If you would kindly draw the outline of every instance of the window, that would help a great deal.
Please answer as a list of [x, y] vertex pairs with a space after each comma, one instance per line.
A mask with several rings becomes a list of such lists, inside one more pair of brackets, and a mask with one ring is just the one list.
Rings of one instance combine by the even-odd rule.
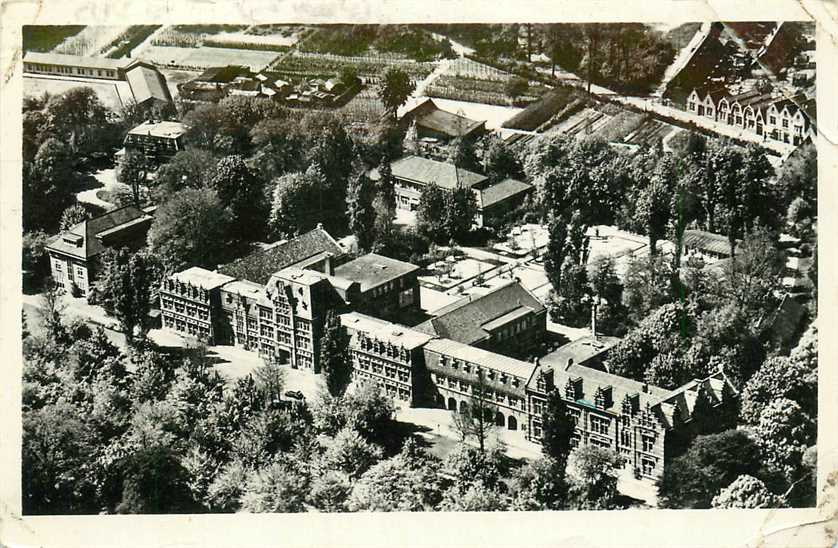
[[643, 475], [653, 475], [656, 462], [654, 459], [644, 457], [641, 461], [642, 471]]
[[533, 400], [533, 413], [537, 415], [541, 415], [543, 414], [544, 404], [542, 401], [538, 400]]
[[789, 124], [787, 119], [783, 119], [782, 122], [782, 127], [787, 129]]
[[620, 444], [624, 446], [631, 446], [631, 432], [628, 430], [623, 429], [621, 432], [620, 440]]
[[600, 438], [592, 437], [590, 440], [591, 445], [602, 448], [610, 448], [611, 444], [608, 440], [605, 440]]
[[610, 419], [594, 415], [591, 415], [590, 419], [591, 425], [591, 430], [594, 432], [607, 435], [608, 433], [610, 423]]
[[774, 116], [769, 116], [769, 123], [773, 125], [776, 125], [776, 117]]
[[653, 451], [656, 439], [654, 435], [643, 434], [642, 439], [643, 451], [649, 452]]

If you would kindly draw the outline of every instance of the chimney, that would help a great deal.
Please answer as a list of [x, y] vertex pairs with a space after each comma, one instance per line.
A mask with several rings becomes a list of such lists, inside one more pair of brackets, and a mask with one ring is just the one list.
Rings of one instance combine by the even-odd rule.
[[644, 382], [642, 388], [643, 393], [648, 393], [649, 391], [649, 384]]
[[594, 297], [594, 300], [591, 309], [591, 336], [594, 342], [598, 341], [597, 340], [596, 325], [596, 314], [598, 301], [598, 297]]
[[316, 228], [322, 230], [323, 228], [323, 224], [320, 222], [318, 222], [316, 226]]

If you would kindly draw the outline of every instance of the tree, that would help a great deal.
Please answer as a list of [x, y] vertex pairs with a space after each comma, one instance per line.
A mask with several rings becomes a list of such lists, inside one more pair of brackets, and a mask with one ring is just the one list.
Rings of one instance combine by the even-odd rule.
[[108, 149], [108, 140], [112, 137], [108, 120], [109, 112], [101, 102], [94, 89], [87, 87], [77, 87], [60, 94], [51, 96], [46, 105], [49, 132], [64, 143], [68, 144], [73, 153], [87, 154], [94, 151], [104, 151]]
[[308, 484], [308, 478], [284, 462], [277, 462], [263, 469], [252, 472], [247, 478], [244, 490], [240, 500], [242, 509], [249, 512], [264, 513], [284, 513], [301, 512], [305, 510], [305, 501]]
[[558, 292], [562, 286], [561, 285], [562, 268], [564, 264], [568, 249], [567, 243], [568, 231], [567, 221], [563, 217], [551, 216], [548, 226], [548, 243], [543, 256], [545, 274], [554, 291]]
[[30, 280], [34, 285], [39, 284], [50, 275], [49, 255], [45, 248], [51, 237], [42, 230], [24, 232], [22, 240], [22, 267], [24, 278], [24, 288], [28, 288]]
[[395, 410], [392, 399], [382, 394], [379, 385], [372, 383], [362, 383], [344, 397], [346, 423], [370, 442], [388, 448], [393, 447], [395, 442], [394, 422]]
[[170, 199], [158, 208], [148, 236], [150, 251], [158, 257], [169, 272], [178, 271], [187, 266], [199, 266], [214, 269], [226, 260], [230, 238], [230, 215], [221, 204], [215, 192], [208, 190], [185, 189], [172, 195]]
[[90, 218], [90, 214], [85, 207], [77, 203], [64, 210], [61, 216], [60, 227], [60, 231], [65, 231], [78, 224]]
[[781, 498], [769, 491], [764, 482], [750, 475], [744, 474], [738, 477], [729, 485], [721, 490], [712, 500], [712, 508], [725, 509], [737, 508], [742, 509], [765, 508], [780, 508], [785, 506]]
[[320, 362], [323, 369], [327, 388], [330, 394], [335, 397], [343, 396], [351, 380], [351, 365], [349, 355], [349, 337], [342, 325], [340, 319], [331, 309], [327, 314], [324, 331], [321, 338], [320, 353]]
[[462, 494], [453, 489], [447, 489], [439, 508], [442, 511], [466, 511], [473, 512], [506, 511], [509, 506], [508, 496], [502, 493], [496, 488], [490, 488], [480, 482], [476, 482], [469, 485]]
[[460, 187], [446, 193], [445, 198], [444, 221], [444, 233], [448, 240], [461, 241], [468, 235], [472, 227], [477, 210], [476, 200], [471, 190], [464, 187]]
[[132, 151], [128, 151], [122, 159], [117, 168], [117, 180], [122, 183], [130, 187], [133, 197], [133, 205], [137, 207], [141, 206], [140, 197], [140, 190], [145, 184], [150, 168], [143, 153]]
[[96, 289], [101, 304], [107, 313], [117, 318], [130, 346], [134, 343], [135, 330], [139, 329], [140, 339], [144, 339], [149, 327], [149, 319], [152, 291], [156, 290], [159, 283], [157, 275], [159, 269], [153, 256], [146, 252], [131, 253], [127, 248], [108, 248], [103, 252], [101, 260], [102, 270]]
[[484, 154], [483, 163], [483, 170], [488, 177], [494, 181], [499, 181], [509, 178], [523, 180], [525, 176], [522, 163], [513, 151], [500, 139], [491, 139]]
[[801, 408], [797, 403], [786, 398], [777, 398], [765, 407], [760, 414], [758, 423], [754, 430], [754, 434], [765, 456], [765, 461], [790, 478], [795, 479], [801, 475], [802, 458], [808, 447], [814, 443], [816, 435], [816, 423]]
[[409, 75], [400, 69], [395, 67], [390, 67], [384, 74], [381, 81], [381, 86], [378, 93], [387, 112], [391, 114], [394, 119], [397, 117], [397, 111], [399, 107], [403, 105], [415, 90], [415, 83], [410, 79]]
[[481, 171], [481, 165], [477, 155], [474, 138], [466, 137], [457, 137], [450, 143], [449, 148], [448, 162], [458, 168], [473, 171]]
[[818, 171], [817, 167], [818, 159], [817, 150], [815, 144], [808, 144], [796, 149], [782, 165], [777, 176], [777, 185], [779, 193], [779, 204], [791, 204], [796, 198], [800, 198], [813, 205], [817, 204], [817, 189]]
[[576, 449], [571, 456], [569, 465], [571, 470], [570, 497], [577, 509], [588, 510], [614, 509], [617, 492], [617, 476], [616, 471], [619, 467], [621, 460], [618, 454], [611, 450], [590, 445], [586, 445]]
[[441, 500], [440, 483], [437, 473], [438, 460], [417, 447], [415, 441], [411, 438], [406, 441], [401, 453], [375, 465], [362, 475], [354, 486], [348, 504], [350, 511], [414, 511], [431, 510]]
[[180, 463], [172, 448], [159, 445], [142, 448], [125, 459], [124, 466], [124, 483], [122, 499], [117, 508], [118, 513], [144, 514], [187, 513], [195, 510], [195, 504], [188, 487], [188, 473]]
[[610, 334], [620, 331], [624, 324], [628, 312], [622, 302], [623, 296], [623, 286], [617, 273], [613, 257], [607, 256], [596, 262], [591, 276], [590, 283], [593, 293], [600, 301], [596, 311], [597, 327]]
[[762, 462], [758, 445], [745, 433], [738, 430], [728, 430], [720, 433], [697, 437], [684, 454], [676, 458], [665, 468], [663, 476], [658, 482], [659, 504], [664, 508], [710, 508], [713, 497], [725, 486], [730, 485], [738, 476], [746, 474], [758, 477]]
[[469, 399], [467, 407], [459, 412], [460, 417], [455, 417], [454, 426], [460, 433], [462, 441], [473, 436], [477, 441], [481, 453], [486, 453], [486, 442], [495, 427], [495, 418], [496, 408], [486, 394], [488, 387], [483, 372], [479, 370], [477, 383], [472, 386], [472, 393]]
[[329, 512], [343, 512], [347, 510], [347, 501], [353, 490], [353, 486], [348, 476], [344, 473], [337, 471], [328, 471], [323, 474], [317, 476], [312, 479], [311, 488], [309, 495], [309, 499], [312, 505], [322, 511]]
[[546, 458], [550, 458], [555, 464], [556, 473], [563, 477], [568, 458], [572, 448], [571, 442], [575, 429], [575, 421], [558, 389], [554, 389], [548, 395], [542, 418], [542, 451]]
[[568, 256], [562, 266], [561, 283], [558, 291], [551, 292], [550, 315], [552, 320], [569, 326], [578, 327], [586, 324], [590, 316], [590, 306], [592, 306], [592, 297], [589, 285], [586, 266], [574, 263]]
[[784, 357], [778, 356], [767, 359], [751, 378], [747, 382], [742, 392], [742, 406], [740, 416], [744, 422], [754, 425], [758, 423], [762, 412], [772, 401], [778, 398], [786, 398], [798, 403], [807, 414], [814, 416], [817, 412], [817, 379], [812, 370], [808, 368], [799, 361]]
[[653, 256], [635, 256], [629, 262], [624, 279], [624, 289], [623, 300], [633, 320], [638, 323], [648, 316], [651, 311], [674, 300], [671, 287], [672, 262], [670, 257], [659, 255]]
[[512, 488], [513, 497], [511, 509], [525, 511], [548, 510], [559, 510], [565, 508], [568, 488], [565, 479], [565, 471], [557, 469], [557, 463], [549, 457], [544, 457], [530, 461], [513, 473]]
[[62, 320], [63, 315], [66, 309], [66, 305], [62, 299], [64, 290], [51, 279], [53, 278], [48, 278], [45, 282], [45, 289], [40, 300], [39, 312], [42, 319], [42, 324], [44, 331], [45, 338], [58, 344], [69, 343], [67, 329]]
[[22, 461], [22, 502], [24, 512], [29, 515], [95, 512], [95, 489], [89, 479], [96, 440], [95, 434], [73, 405], [65, 401], [60, 401], [37, 410], [24, 412], [23, 417]]
[[347, 213], [350, 229], [357, 240], [359, 249], [367, 251], [371, 249], [375, 239], [375, 222], [376, 212], [373, 206], [375, 191], [372, 183], [362, 171], [361, 173], [350, 180], [350, 184], [347, 190]]
[[380, 447], [366, 440], [356, 431], [350, 428], [344, 428], [336, 434], [334, 438], [328, 441], [324, 452], [317, 465], [321, 471], [336, 470], [346, 474], [350, 479], [355, 480], [362, 476], [365, 472], [382, 458], [383, 453]]
[[244, 492], [244, 487], [247, 480], [247, 471], [239, 461], [231, 461], [222, 467], [212, 480], [208, 488], [205, 503], [211, 512], [236, 512], [241, 506], [240, 500]]
[[309, 172], [305, 173], [290, 173], [282, 176], [274, 182], [273, 199], [270, 220], [270, 227], [275, 236], [286, 237], [298, 235], [314, 228], [319, 218], [316, 205], [319, 199], [320, 193], [319, 184]]
[[208, 151], [197, 148], [189, 148], [178, 152], [166, 163], [159, 167], [154, 182], [156, 195], [163, 197], [186, 188], [200, 189], [209, 187], [217, 161], [216, 157]]
[[51, 231], [57, 227], [59, 219], [56, 213], [73, 204], [72, 182], [75, 176], [72, 167], [72, 152], [69, 146], [54, 138], [49, 138], [41, 144], [33, 162], [23, 162], [22, 214], [24, 230], [45, 229]]
[[447, 218], [446, 207], [448, 201], [444, 191], [433, 183], [424, 187], [421, 192], [419, 204], [417, 210], [417, 231], [428, 239], [436, 243], [447, 243], [448, 239], [445, 232], [444, 223]]
[[504, 93], [514, 102], [519, 97], [528, 91], [529, 87], [529, 83], [525, 78], [517, 77], [512, 77], [505, 82], [504, 87]]
[[202, 149], [211, 153], [220, 152], [223, 147], [221, 136], [224, 123], [224, 110], [217, 104], [210, 103], [196, 106], [185, 115], [183, 121], [188, 128], [186, 139], [192, 146]]
[[[649, 239], [649, 251], [652, 256], [657, 255], [657, 242], [665, 237], [667, 228], [672, 214], [671, 207], [672, 190], [668, 174], [660, 167], [653, 176], [646, 187], [641, 190], [636, 205], [637, 224], [645, 229]], [[661, 162], [660, 166], [665, 164]]]
[[230, 211], [233, 230], [232, 235], [236, 241], [248, 241], [257, 240], [264, 234], [267, 221], [268, 207], [264, 192], [264, 184], [249, 169], [240, 155], [225, 156], [217, 163], [210, 181], [210, 186], [216, 191], [218, 198]]

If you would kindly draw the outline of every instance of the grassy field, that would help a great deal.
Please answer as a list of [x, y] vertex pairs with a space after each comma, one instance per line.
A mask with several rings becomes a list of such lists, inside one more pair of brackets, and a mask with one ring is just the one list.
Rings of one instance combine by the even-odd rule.
[[85, 27], [84, 25], [25, 25], [22, 29], [22, 46], [25, 51], [45, 52], [49, 52], [67, 38], [76, 35], [82, 31]]
[[105, 106], [116, 113], [121, 112], [123, 102], [133, 98], [128, 82], [104, 82], [78, 79], [73, 80], [37, 77], [28, 75], [23, 77], [23, 96], [40, 96], [47, 92], [52, 95], [57, 95], [76, 87], [91, 87]]

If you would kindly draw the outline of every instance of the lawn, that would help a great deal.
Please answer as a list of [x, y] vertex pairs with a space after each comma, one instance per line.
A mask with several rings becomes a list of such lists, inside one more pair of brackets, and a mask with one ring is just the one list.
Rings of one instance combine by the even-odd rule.
[[26, 25], [22, 27], [22, 46], [25, 51], [48, 52], [69, 37], [76, 35], [82, 31], [85, 27], [84, 25]]

